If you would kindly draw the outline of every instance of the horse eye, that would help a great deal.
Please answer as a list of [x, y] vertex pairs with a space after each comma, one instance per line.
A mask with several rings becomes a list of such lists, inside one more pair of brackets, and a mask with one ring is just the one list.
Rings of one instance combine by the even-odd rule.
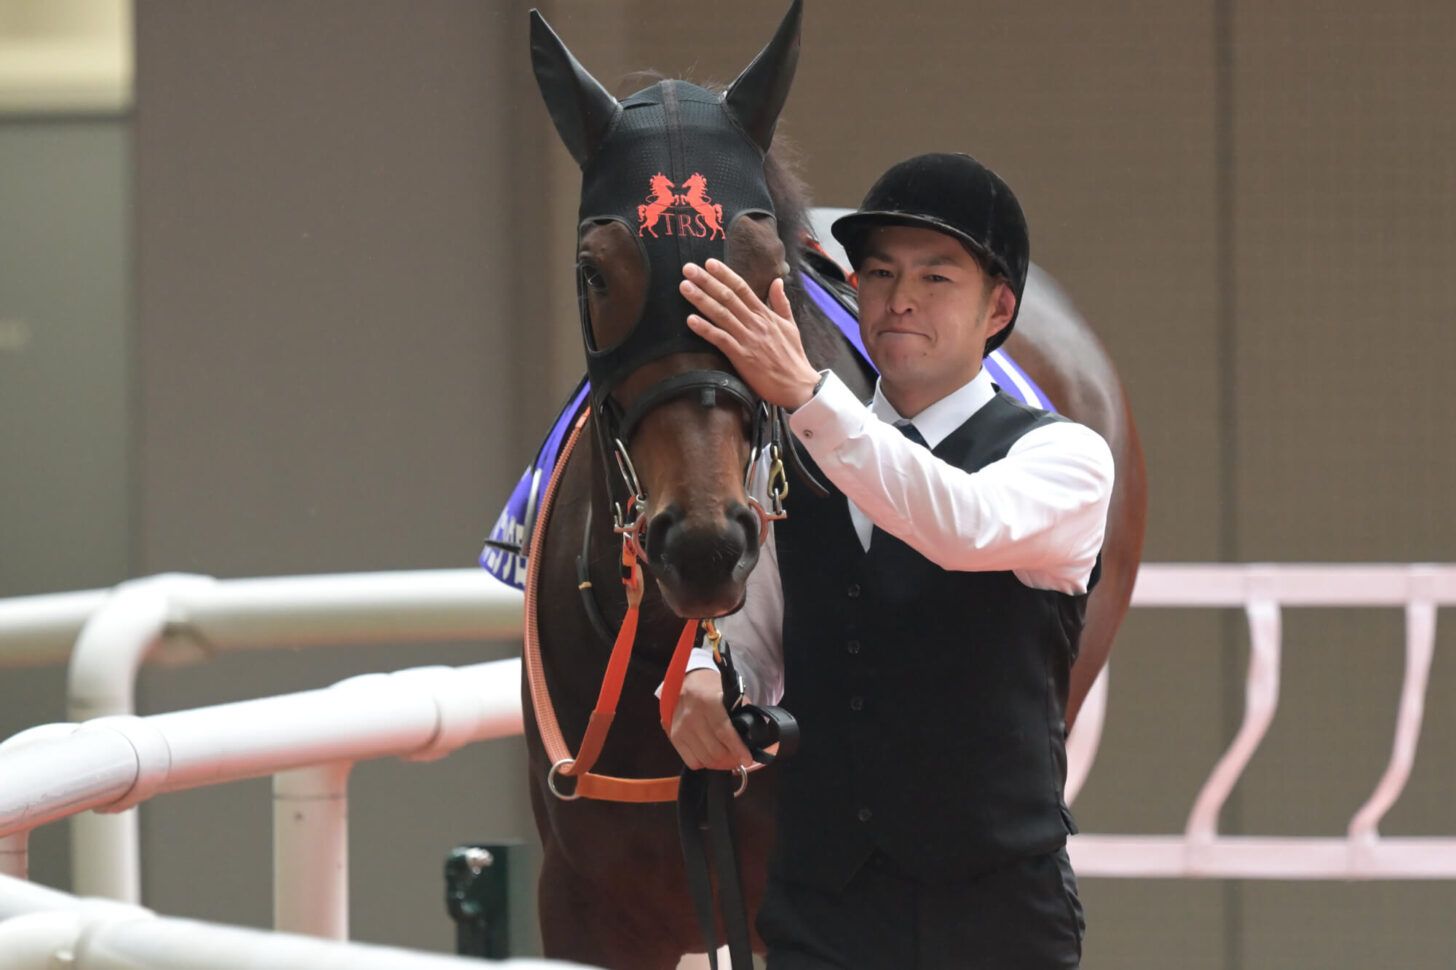
[[594, 264], [583, 262], [578, 264], [578, 270], [585, 285], [594, 292], [603, 293], [607, 288], [607, 282], [605, 277]]

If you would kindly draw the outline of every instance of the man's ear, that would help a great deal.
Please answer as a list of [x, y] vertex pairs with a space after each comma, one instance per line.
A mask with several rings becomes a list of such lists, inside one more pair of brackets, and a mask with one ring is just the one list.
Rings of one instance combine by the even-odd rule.
[[989, 317], [986, 338], [990, 339], [1007, 327], [1013, 319], [1017, 305], [1017, 299], [1009, 284], [1003, 279], [997, 279], [989, 299]]

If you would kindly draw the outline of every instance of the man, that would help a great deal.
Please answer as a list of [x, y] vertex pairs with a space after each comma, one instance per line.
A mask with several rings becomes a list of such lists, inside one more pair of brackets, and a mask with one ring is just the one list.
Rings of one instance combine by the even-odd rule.
[[[967, 155], [933, 154], [902, 161], [872, 186], [860, 209], [832, 227], [858, 274], [862, 337], [881, 378], [867, 407], [833, 375], [815, 371], [804, 355], [781, 280], [772, 284], [767, 307], [722, 263], [686, 267], [682, 292], [698, 310], [689, 326], [723, 351], [764, 400], [792, 409], [790, 429], [837, 493], [823, 500], [800, 490], [752, 579], [745, 610], [723, 624], [737, 656], [758, 672], [760, 701], [772, 702], [782, 666], [785, 706], [801, 721], [802, 748], [784, 764], [770, 882], [757, 922], [774, 970], [809, 968], [1065, 968], [1079, 965], [1083, 919], [1064, 845], [1074, 827], [1064, 803], [1066, 689], [1102, 540], [1114, 468], [1110, 451], [1093, 431], [1000, 394], [980, 364], [1014, 326], [1030, 261], [1025, 219], [1012, 191], [998, 176]], [[728, 769], [749, 758], [724, 717], [716, 672], [694, 669], [686, 680], [670, 736], [689, 767]]]

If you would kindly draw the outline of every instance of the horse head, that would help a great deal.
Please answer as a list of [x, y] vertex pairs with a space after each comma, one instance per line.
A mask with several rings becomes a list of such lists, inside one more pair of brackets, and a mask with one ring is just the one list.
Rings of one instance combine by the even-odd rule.
[[688, 329], [685, 321], [692, 308], [678, 291], [684, 262], [718, 258], [734, 268], [765, 300], [771, 281], [789, 272], [765, 172], [765, 158], [798, 58], [801, 0], [795, 0], [771, 41], [722, 95], [680, 80], [664, 80], [619, 101], [585, 70], [538, 13], [532, 11], [532, 58], [536, 77], [557, 131], [583, 172], [579, 214], [577, 281], [598, 454], [623, 527], [642, 552], [667, 605], [682, 617], [713, 617], [738, 609], [767, 524], [745, 483], [769, 412], [713, 347]]

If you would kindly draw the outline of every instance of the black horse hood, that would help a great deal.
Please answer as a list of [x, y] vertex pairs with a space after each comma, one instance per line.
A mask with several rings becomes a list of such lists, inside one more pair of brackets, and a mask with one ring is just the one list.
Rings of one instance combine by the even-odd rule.
[[597, 150], [583, 168], [580, 221], [615, 217], [631, 225], [642, 239], [706, 240], [721, 243], [731, 222], [744, 212], [774, 213], [764, 173], [764, 153], [732, 118], [721, 96], [685, 81], [665, 80], [620, 102], [622, 111]]
[[622, 112], [584, 169], [580, 213], [581, 223], [609, 220], [622, 221], [636, 236], [649, 269], [645, 306], [637, 325], [622, 343], [610, 349], [589, 346], [588, 364], [595, 385], [614, 384], [647, 358], [682, 352], [717, 353], [707, 341], [688, 330], [684, 322], [693, 309], [679, 291], [680, 267], [689, 261], [701, 264], [708, 258], [727, 259], [726, 241], [733, 222], [744, 215], [773, 215], [774, 209], [765, 178], [763, 152], [730, 117], [721, 96], [686, 82], [667, 80], [621, 101]]
[[628, 374], [649, 360], [681, 352], [717, 353], [711, 345], [688, 329], [684, 320], [693, 308], [678, 292], [682, 264], [726, 257], [726, 242], [735, 220], [747, 214], [774, 215], [763, 162], [792, 79], [798, 58], [801, 3], [796, 0], [773, 37], [723, 95], [684, 81], [664, 80], [619, 102], [585, 70], [541, 17], [532, 12], [532, 63], [545, 101], [562, 140], [582, 169], [580, 223], [609, 220], [623, 223], [637, 237], [649, 270], [645, 307], [633, 330], [613, 347], [595, 348], [584, 309], [583, 324], [593, 396], [599, 400]]

